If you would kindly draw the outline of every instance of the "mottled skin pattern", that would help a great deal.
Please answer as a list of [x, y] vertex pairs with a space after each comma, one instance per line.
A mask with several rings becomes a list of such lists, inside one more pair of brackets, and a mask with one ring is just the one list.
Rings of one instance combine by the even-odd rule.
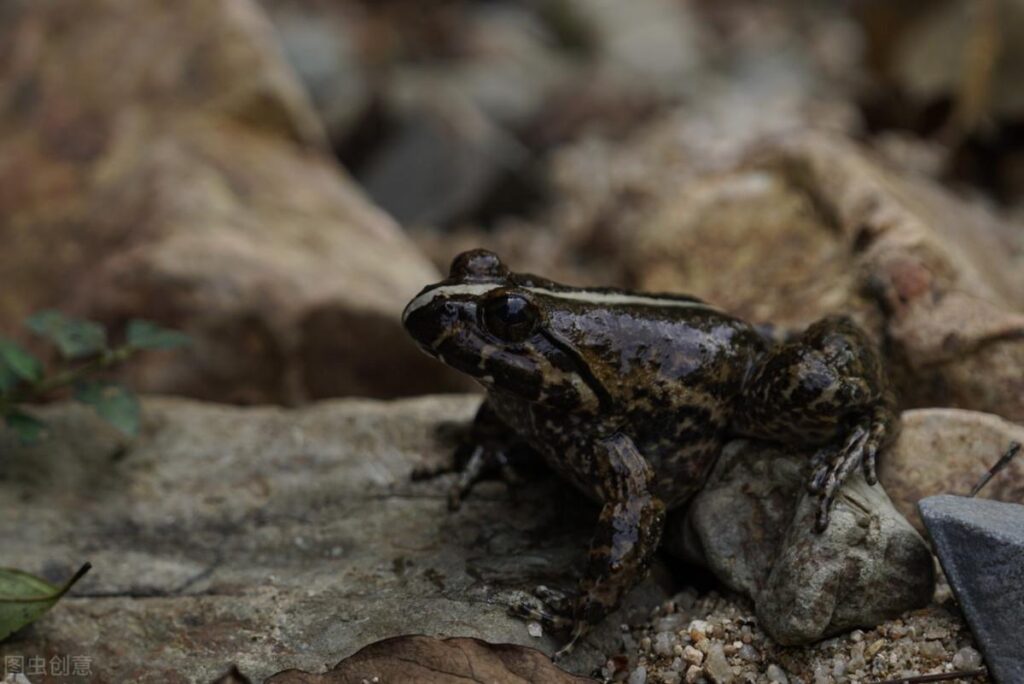
[[[427, 353], [478, 380], [488, 392], [474, 425], [477, 442], [451, 495], [453, 507], [488, 470], [512, 471], [503, 442], [526, 441], [560, 475], [603, 506], [577, 596], [568, 600], [547, 589], [543, 598], [556, 612], [534, 608], [533, 616], [573, 630], [567, 649], [592, 625], [618, 606], [624, 593], [642, 579], [660, 539], [666, 510], [684, 504], [702, 485], [726, 439], [741, 435], [818, 448], [810, 488], [819, 494], [818, 530], [827, 527], [830, 508], [843, 481], [859, 465], [873, 484], [875, 456], [893, 435], [894, 411], [877, 355], [862, 331], [846, 318], [824, 318], [794, 340], [777, 345], [749, 324], [690, 297], [567, 287], [530, 275], [512, 273], [490, 252], [475, 250], [456, 257], [448, 279], [424, 289], [407, 307], [402, 319], [407, 330]], [[557, 615], [559, 607], [572, 618]]]

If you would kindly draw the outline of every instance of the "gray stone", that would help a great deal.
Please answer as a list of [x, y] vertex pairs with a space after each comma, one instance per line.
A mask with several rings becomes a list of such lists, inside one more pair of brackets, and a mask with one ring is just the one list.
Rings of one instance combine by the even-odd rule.
[[705, 563], [724, 584], [753, 598], [760, 625], [780, 644], [809, 643], [854, 627], [869, 627], [928, 603], [934, 591], [933, 559], [923, 539], [893, 507], [881, 486], [869, 486], [858, 471], [839, 495], [828, 530], [820, 535], [812, 531], [817, 498], [806, 491], [808, 457], [747, 441], [729, 443], [704, 489], [694, 499], [687, 513], [675, 519], [667, 535], [669, 547], [683, 557]]
[[[167, 399], [144, 400], [142, 435], [131, 445], [85, 408], [61, 405], [37, 411], [53, 433], [44, 444], [22, 448], [8, 431], [0, 431], [0, 566], [13, 566], [60, 581], [83, 561], [90, 560], [95, 569], [47, 616], [0, 647], [0, 656], [70, 654], [88, 656], [97, 682], [158, 681], [210, 681], [234, 664], [255, 682], [290, 667], [315, 673], [379, 639], [407, 633], [472, 637], [537, 647], [550, 654], [560, 643], [557, 636], [531, 637], [526, 623], [506, 615], [506, 604], [516, 593], [542, 584], [571, 589], [586, 552], [597, 510], [553, 477], [521, 490], [515, 503], [501, 484], [482, 485], [456, 514], [446, 511], [445, 494], [450, 478], [412, 484], [409, 475], [415, 466], [447, 459], [450, 447], [435, 436], [439, 422], [470, 419], [480, 399], [472, 396], [435, 396], [390, 403], [361, 400], [328, 401], [301, 409], [238, 408]], [[621, 647], [620, 622], [642, 621], [667, 594], [651, 580], [630, 594], [627, 609], [608, 618], [565, 666], [586, 674]]]
[[315, 8], [299, 3], [261, 0], [276, 28], [286, 57], [307, 90], [331, 140], [336, 143], [345, 139], [360, 116], [370, 104], [371, 92], [358, 46], [361, 37], [356, 27], [362, 26], [357, 13], [343, 3], [321, 3]]
[[366, 166], [358, 171], [358, 176], [372, 199], [404, 225], [444, 225], [466, 216], [479, 206], [501, 178], [525, 164], [529, 157], [525, 149], [507, 132], [484, 115], [474, 102], [457, 88], [429, 71], [409, 68], [393, 79], [387, 95], [387, 106], [396, 120], [396, 130], [375, 153]]
[[983, 653], [990, 672], [996, 681], [1006, 684], [1024, 681], [1024, 505], [946, 495], [927, 497], [919, 503], [919, 509], [945, 573]]

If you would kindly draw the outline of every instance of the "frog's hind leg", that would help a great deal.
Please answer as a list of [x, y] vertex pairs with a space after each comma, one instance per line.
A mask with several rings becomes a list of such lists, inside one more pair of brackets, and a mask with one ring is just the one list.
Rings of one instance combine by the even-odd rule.
[[742, 399], [735, 412], [734, 427], [739, 433], [798, 446], [824, 445], [815, 456], [809, 488], [820, 497], [815, 526], [819, 532], [827, 528], [831, 508], [842, 485], [859, 465], [869, 483], [875, 484], [877, 455], [894, 439], [897, 426], [895, 404], [874, 345], [864, 332], [847, 317], [829, 317], [817, 322], [800, 335], [764, 353], [745, 378]]
[[524, 481], [516, 467], [521, 461], [529, 461], [531, 466], [540, 462], [540, 458], [518, 440], [512, 430], [500, 420], [486, 399], [481, 405], [468, 431], [459, 438], [452, 462], [438, 466], [415, 469], [412, 475], [413, 480], [424, 480], [455, 472], [457, 476], [448, 493], [448, 506], [450, 510], [458, 510], [465, 498], [477, 483], [489, 479], [501, 479], [513, 490]]

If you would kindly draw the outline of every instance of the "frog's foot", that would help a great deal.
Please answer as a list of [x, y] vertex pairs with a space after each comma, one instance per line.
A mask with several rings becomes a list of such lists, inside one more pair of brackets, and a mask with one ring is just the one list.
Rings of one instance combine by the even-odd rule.
[[549, 631], [558, 632], [568, 631], [574, 625], [571, 615], [574, 599], [567, 593], [541, 585], [534, 590], [533, 594], [522, 594], [509, 605], [509, 613], [516, 617], [540, 623], [542, 627]]
[[836, 496], [844, 483], [858, 466], [862, 467], [868, 484], [873, 486], [877, 481], [876, 465], [878, 453], [885, 444], [891, 431], [889, 415], [884, 409], [878, 409], [861, 421], [853, 426], [839, 445], [829, 445], [819, 450], [813, 460], [814, 471], [809, 484], [810, 492], [818, 495], [818, 510], [815, 522], [815, 530], [820, 533], [827, 529]]
[[510, 612], [517, 617], [538, 622], [547, 630], [559, 633], [571, 633], [568, 642], [552, 655], [553, 660], [557, 660], [571, 653], [579, 639], [589, 631], [590, 623], [568, 617], [573, 611], [579, 599], [574, 595], [542, 585], [536, 588], [533, 594], [510, 606]]
[[505, 450], [486, 445], [476, 445], [468, 448], [468, 457], [463, 456], [466, 450], [460, 449], [457, 453], [453, 464], [449, 464], [418, 468], [413, 471], [412, 480], [419, 481], [434, 478], [445, 474], [456, 473], [457, 477], [448, 492], [448, 509], [454, 511], [458, 510], [466, 497], [478, 482], [489, 479], [499, 479], [505, 482], [512, 492], [525, 481], [514, 469]]

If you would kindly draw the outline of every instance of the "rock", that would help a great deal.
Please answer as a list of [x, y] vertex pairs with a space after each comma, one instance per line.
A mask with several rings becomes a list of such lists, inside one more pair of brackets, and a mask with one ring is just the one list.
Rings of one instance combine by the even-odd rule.
[[[879, 461], [879, 478], [897, 509], [923, 534], [925, 530], [917, 511], [917, 503], [927, 497], [939, 494], [968, 494], [1006, 450], [1012, 441], [1024, 442], [1024, 427], [990, 414], [956, 409], [918, 409], [902, 412], [900, 436], [893, 446], [884, 453]], [[1019, 457], [993, 478], [977, 496], [981, 498], [1010, 502], [1024, 501], [1024, 463]]]
[[275, 26], [286, 57], [307, 91], [331, 141], [338, 144], [347, 138], [371, 104], [372, 88], [366, 73], [370, 69], [359, 46], [364, 34], [357, 29], [363, 26], [361, 14], [352, 3], [318, 3], [315, 8], [288, 1], [261, 0]]
[[[26, 3], [0, 26], [0, 40], [12, 58], [0, 62], [0, 132], [6, 147], [0, 163], [1, 267], [12, 284], [0, 301], [0, 326], [15, 331], [26, 314], [51, 305], [114, 325], [142, 316], [186, 331], [196, 343], [183, 354], [148, 354], [122, 372], [137, 389], [234, 402], [287, 402], [345, 394], [392, 396], [468, 386], [422, 355], [402, 332], [398, 314], [411, 295], [438, 275], [388, 217], [372, 206], [333, 161], [316, 116], [279, 54], [269, 25], [250, 0], [213, 4], [199, 0], [173, 3], [76, 0], [59, 6]], [[105, 65], [122, 65], [114, 79]]]
[[566, 12], [577, 18], [591, 37], [599, 66], [622, 84], [622, 88], [647, 90], [668, 98], [677, 98], [693, 85], [695, 75], [703, 64], [705, 57], [701, 47], [701, 30], [687, 6], [665, 0], [643, 0], [626, 5], [610, 0], [559, 0]]
[[357, 174], [370, 196], [403, 224], [443, 226], [465, 217], [482, 204], [487, 195], [503, 177], [514, 173], [528, 161], [528, 154], [514, 138], [484, 115], [475, 104], [458, 89], [429, 73], [410, 69], [390, 85], [386, 106], [395, 120], [394, 130]]
[[[1024, 4], [1013, 0], [992, 5], [996, 26], [979, 27], [978, 22], [986, 19], [986, 8], [952, 3], [944, 3], [919, 13], [888, 54], [887, 72], [897, 86], [917, 101], [920, 106], [962, 95], [965, 63], [968, 59], [992, 61], [992, 74], [974, 78], [989, 77], [991, 82], [983, 86], [987, 95], [982, 102], [969, 104], [983, 107], [982, 111], [970, 112], [976, 117], [995, 117], [1010, 120], [1019, 119], [1024, 113], [1024, 97], [1015, 86], [1024, 75], [1020, 68], [1024, 57]], [[979, 48], [993, 51], [983, 56], [978, 53]], [[980, 46], [979, 38], [988, 44]]]
[[267, 679], [265, 684], [362, 684], [366, 682], [415, 682], [425, 684], [457, 684], [464, 681], [485, 684], [493, 682], [527, 681], [538, 684], [585, 684], [594, 680], [568, 674], [553, 664], [548, 657], [536, 650], [508, 644], [490, 644], [479, 639], [459, 638], [438, 639], [418, 635], [392, 638], [369, 645], [347, 658], [325, 674], [291, 671], [279, 673]]
[[983, 664], [982, 658], [978, 651], [970, 647], [965, 647], [957, 651], [953, 658], [952, 663], [955, 670], [971, 670], [980, 668]]
[[715, 643], [709, 649], [707, 658], [704, 664], [704, 670], [715, 684], [730, 684], [734, 679], [733, 673], [726, 659], [722, 645]]
[[[842, 136], [822, 132], [796, 133], [800, 115], [771, 117], [731, 137], [725, 117], [711, 118], [723, 131], [697, 135], [693, 118], [681, 114], [656, 122], [622, 145], [581, 145], [557, 157], [555, 173], [563, 199], [551, 222], [564, 221], [569, 254], [588, 253], [624, 284], [642, 289], [689, 292], [755, 321], [799, 329], [826, 313], [851, 313], [887, 347], [895, 385], [904, 407], [951, 406], [996, 413], [1014, 421], [1024, 420], [1024, 286], [1014, 248], [1016, 231], [983, 207], [966, 203], [930, 180], [892, 169]], [[727, 139], [718, 149], [711, 142]]]
[[1022, 505], [939, 494], [921, 501], [919, 508], [938, 557], [963, 612], [984, 654], [989, 671], [997, 682], [1006, 683], [1024, 681], [1024, 633], [1021, 622], [1024, 609], [1024, 509]]
[[1010, 250], [1010, 228], [984, 209], [963, 202], [929, 181], [893, 172], [844, 141], [817, 136], [792, 137], [764, 156], [765, 164], [782, 171], [817, 204], [826, 224], [832, 226], [856, 255], [850, 265], [859, 273], [858, 290], [869, 292], [882, 318], [881, 329], [893, 362], [897, 389], [905, 406], [953, 406], [997, 413], [1013, 420], [1024, 420], [1024, 309], [1024, 279], [1017, 277], [1020, 266]]
[[816, 498], [806, 491], [808, 455], [788, 453], [747, 441], [734, 441], [727, 446], [704, 489], [694, 498], [685, 516], [676, 517], [666, 535], [669, 549], [688, 559], [704, 563], [724, 584], [752, 598], [761, 627], [781, 644], [806, 644], [851, 628], [871, 626], [928, 603], [934, 590], [934, 575], [931, 555], [923, 540], [895, 509], [881, 487], [869, 487], [859, 473], [854, 475], [839, 495], [828, 530], [820, 535], [812, 532]]
[[[85, 408], [61, 404], [38, 410], [53, 435], [42, 445], [22, 448], [7, 430], [0, 434], [0, 566], [15, 566], [56, 581], [88, 559], [95, 568], [73, 592], [33, 627], [0, 646], [0, 663], [4, 655], [88, 654], [99, 681], [134, 681], [142, 674], [163, 681], [210, 681], [234, 664], [255, 682], [288, 668], [317, 672], [375, 641], [401, 634], [473, 637], [534, 647], [551, 654], [561, 643], [558, 635], [531, 636], [526, 622], [507, 616], [507, 602], [538, 585], [574, 588], [598, 510], [554, 478], [535, 481], [513, 500], [501, 484], [481, 485], [459, 513], [447, 513], [444, 497], [452, 477], [412, 484], [413, 467], [447, 461], [451, 446], [436, 437], [439, 422], [470, 420], [480, 400], [474, 396], [433, 396], [394, 402], [336, 400], [298, 409], [225, 407], [177, 399], [144, 399], [142, 434], [132, 445]], [[563, 666], [587, 674], [622, 647], [621, 622], [642, 621], [668, 595], [653, 578], [630, 593], [625, 610], [609, 617]]]

